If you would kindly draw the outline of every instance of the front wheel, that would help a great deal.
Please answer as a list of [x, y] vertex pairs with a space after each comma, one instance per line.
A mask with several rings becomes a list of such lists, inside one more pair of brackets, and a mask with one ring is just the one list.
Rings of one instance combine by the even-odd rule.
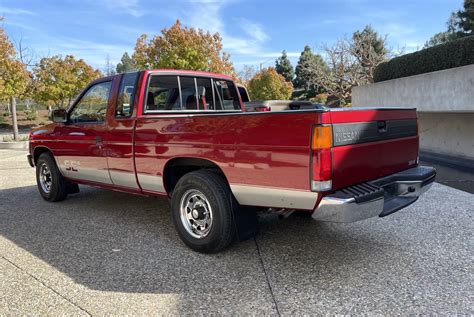
[[235, 234], [235, 227], [233, 215], [233, 210], [237, 207], [237, 203], [233, 197], [228, 185], [223, 177], [211, 171], [200, 170], [186, 174], [178, 182], [173, 192], [171, 202], [171, 206], [174, 224], [179, 235], [185, 244], [195, 251], [206, 253], [214, 253], [224, 249], [233, 241]]
[[46, 200], [52, 202], [60, 201], [65, 199], [68, 193], [68, 183], [61, 174], [57, 166], [53, 157], [49, 152], [41, 154], [36, 163], [36, 176], [38, 189], [42, 197]]

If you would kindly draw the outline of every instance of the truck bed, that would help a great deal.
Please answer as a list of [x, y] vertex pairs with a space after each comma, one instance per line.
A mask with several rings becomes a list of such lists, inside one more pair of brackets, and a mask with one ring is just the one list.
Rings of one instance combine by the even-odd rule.
[[[138, 178], [143, 189], [152, 189], [153, 183], [148, 187], [147, 183], [155, 177], [163, 181], [165, 165], [171, 160], [184, 157], [209, 160], [216, 164], [224, 173], [239, 202], [275, 207], [293, 207], [301, 209], [312, 209], [316, 203], [317, 194], [311, 191], [311, 128], [316, 125], [332, 124], [334, 145], [332, 149], [333, 167], [333, 191], [341, 188], [403, 170], [417, 164], [418, 140], [416, 125], [416, 111], [411, 109], [327, 109], [269, 112], [177, 115], [170, 114], [142, 116], [137, 119], [135, 133], [135, 160]], [[385, 129], [391, 132], [380, 132], [378, 125], [386, 125]], [[163, 184], [162, 191], [167, 191]]]

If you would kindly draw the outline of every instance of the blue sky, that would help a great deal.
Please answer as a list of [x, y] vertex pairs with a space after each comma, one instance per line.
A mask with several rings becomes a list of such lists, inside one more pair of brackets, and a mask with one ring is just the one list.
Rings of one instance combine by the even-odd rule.
[[107, 53], [112, 63], [117, 63], [125, 51], [132, 53], [137, 37], [145, 32], [149, 35], [159, 34], [160, 30], [173, 24], [179, 18], [185, 26], [202, 28], [214, 32], [219, 32], [223, 38], [224, 50], [229, 53], [237, 69], [241, 69], [244, 64], [258, 66], [261, 62], [265, 66], [272, 66], [276, 57], [285, 49], [295, 65], [301, 51], [306, 43], [316, 51], [324, 44], [330, 44], [343, 36], [347, 36], [369, 24], [382, 35], [387, 35], [389, 46], [394, 49], [403, 48], [409, 52], [421, 47], [434, 33], [445, 30], [445, 24], [451, 12], [462, 8], [462, 0], [324, 0], [304, 1], [200, 0], [175, 0], [159, 1], [137, 0], [83, 0], [79, 1], [13, 0], [0, 0], [0, 15], [4, 16], [3, 26], [12, 40], [17, 41], [21, 38], [23, 43], [31, 48], [37, 56], [50, 56], [58, 54], [72, 54], [97, 68], [104, 69]]

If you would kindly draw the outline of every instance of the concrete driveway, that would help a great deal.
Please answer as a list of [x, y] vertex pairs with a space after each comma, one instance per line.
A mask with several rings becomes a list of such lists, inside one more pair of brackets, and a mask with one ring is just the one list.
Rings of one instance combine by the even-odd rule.
[[437, 184], [414, 205], [389, 217], [350, 224], [317, 223], [310, 219], [292, 216], [285, 220], [269, 215], [263, 216], [260, 234], [256, 238], [239, 244], [220, 254], [204, 255], [193, 252], [182, 244], [173, 228], [167, 201], [83, 187], [80, 194], [71, 196], [64, 202], [52, 204], [41, 200], [35, 185], [34, 170], [27, 165], [24, 152], [0, 150], [0, 315], [55, 315], [64, 314], [87, 315], [122, 314], [228, 314], [232, 313], [278, 315], [371, 313], [376, 314], [474, 314], [473, 231], [474, 195]]

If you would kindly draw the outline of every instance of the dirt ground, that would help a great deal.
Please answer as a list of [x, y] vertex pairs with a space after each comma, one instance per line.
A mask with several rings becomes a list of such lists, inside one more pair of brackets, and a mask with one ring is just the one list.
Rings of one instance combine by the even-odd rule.
[[[18, 128], [23, 131], [25, 130], [29, 130], [36, 127], [50, 123], [49, 114], [48, 110], [36, 110], [36, 116], [33, 115], [31, 110], [30, 112], [26, 111], [17, 111]], [[12, 131], [12, 119], [10, 114], [6, 111], [0, 110], [0, 132], [8, 132]]]

